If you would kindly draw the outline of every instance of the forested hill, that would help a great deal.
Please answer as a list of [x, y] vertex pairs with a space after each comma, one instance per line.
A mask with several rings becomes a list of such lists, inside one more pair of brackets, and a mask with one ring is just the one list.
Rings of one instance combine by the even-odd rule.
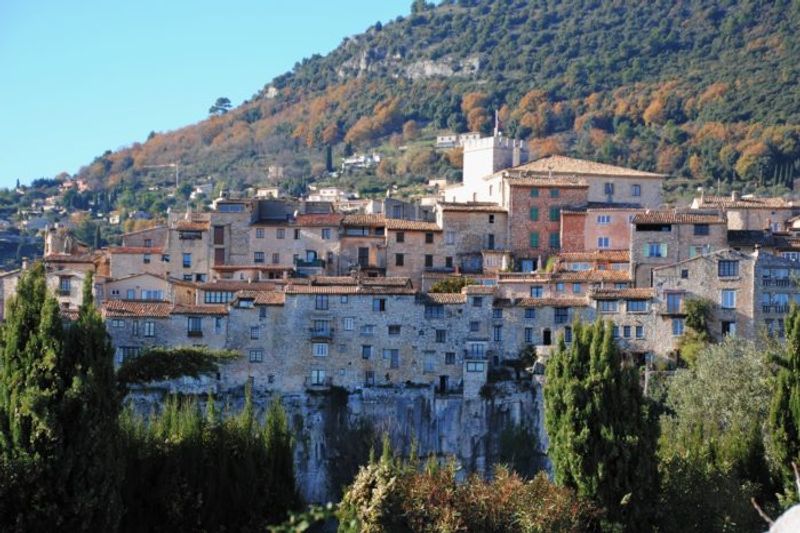
[[494, 110], [499, 110], [505, 134], [529, 140], [536, 155], [563, 153], [672, 174], [671, 190], [692, 190], [698, 183], [743, 182], [748, 190], [766, 186], [778, 193], [800, 173], [800, 63], [800, 3], [788, 0], [756, 1], [651, 0], [644, 2], [569, 0], [452, 0], [437, 6], [414, 1], [409, 15], [344, 40], [332, 53], [303, 60], [290, 72], [275, 78], [243, 105], [173, 132], [151, 134], [146, 142], [100, 156], [79, 173], [97, 187], [120, 191], [171, 177], [144, 166], [179, 162], [183, 179], [211, 177], [236, 189], [246, 183], [265, 183], [268, 165], [285, 167], [280, 185], [298, 193], [307, 179], [326, 179], [326, 147], [331, 145], [334, 156], [378, 148], [387, 156], [373, 175], [338, 178], [344, 184], [376, 193], [391, 184], [408, 189], [430, 176], [459, 180], [459, 153], [437, 153], [427, 140], [440, 131], [491, 130]]

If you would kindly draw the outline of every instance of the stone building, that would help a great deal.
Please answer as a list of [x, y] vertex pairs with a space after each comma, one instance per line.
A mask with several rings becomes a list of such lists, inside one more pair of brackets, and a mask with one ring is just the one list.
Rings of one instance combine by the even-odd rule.
[[729, 197], [723, 196], [709, 196], [703, 195], [694, 199], [692, 205], [692, 209], [716, 209], [726, 212], [728, 230], [767, 230], [775, 232], [782, 231], [789, 220], [798, 213], [798, 207], [792, 202], [780, 197], [756, 197], [752, 195], [741, 195], [734, 190]]
[[643, 213], [634, 216], [631, 222], [630, 262], [631, 274], [637, 287], [651, 287], [652, 270], [657, 267], [676, 263], [685, 259], [709, 253], [727, 247], [727, 234], [725, 218], [716, 212], [694, 211], [663, 210]]
[[425, 271], [453, 272], [456, 266], [453, 255], [444, 255], [443, 237], [442, 230], [436, 223], [397, 219], [386, 219], [386, 276], [410, 277], [415, 287], [421, 287], [422, 275]]

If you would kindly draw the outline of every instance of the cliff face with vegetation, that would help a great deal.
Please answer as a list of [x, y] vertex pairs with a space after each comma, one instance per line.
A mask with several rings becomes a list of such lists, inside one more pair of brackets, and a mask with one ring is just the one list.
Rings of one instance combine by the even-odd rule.
[[410, 15], [349, 38], [328, 55], [308, 58], [272, 81], [241, 106], [180, 130], [151, 134], [147, 141], [101, 156], [79, 172], [97, 187], [119, 191], [172, 180], [172, 174], [143, 167], [180, 162], [183, 179], [212, 177], [233, 188], [265, 180], [268, 165], [285, 167], [279, 185], [297, 194], [307, 181], [324, 178], [328, 146], [335, 156], [378, 147], [389, 156], [367, 176], [339, 178], [341, 184], [376, 193], [393, 184], [410, 191], [427, 177], [459, 178], [459, 154], [435, 152], [426, 140], [439, 131], [492, 130], [494, 110], [498, 111], [506, 134], [529, 140], [535, 155], [562, 153], [672, 174], [668, 188], [678, 195], [700, 184], [782, 192], [800, 172], [800, 98], [798, 94], [800, 5], [796, 2], [665, 0], [631, 3], [591, 1], [449, 0], [436, 7], [415, 1]]

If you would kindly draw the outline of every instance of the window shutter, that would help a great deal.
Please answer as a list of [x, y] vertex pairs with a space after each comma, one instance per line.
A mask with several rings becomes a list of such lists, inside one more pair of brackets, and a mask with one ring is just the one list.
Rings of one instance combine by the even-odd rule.
[[643, 248], [643, 256], [646, 257], [650, 257], [650, 247], [648, 243], [644, 243]]
[[530, 210], [530, 220], [534, 221], [538, 221], [539, 217], [539, 208], [537, 207], [531, 207]]
[[660, 246], [660, 253], [661, 257], [667, 257], [667, 244], [665, 243], [661, 243]]
[[539, 234], [536, 232], [534, 232], [530, 234], [530, 247], [533, 248], [538, 248], [539, 246]]

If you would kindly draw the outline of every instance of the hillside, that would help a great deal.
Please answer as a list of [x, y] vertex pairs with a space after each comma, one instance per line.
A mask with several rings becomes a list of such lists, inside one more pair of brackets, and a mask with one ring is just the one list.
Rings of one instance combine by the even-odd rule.
[[136, 198], [137, 208], [162, 209], [154, 194], [136, 190], [159, 181], [169, 184], [173, 172], [143, 167], [179, 162], [185, 183], [211, 176], [219, 187], [239, 188], [248, 183], [265, 183], [268, 165], [283, 166], [282, 188], [299, 193], [308, 180], [330, 179], [324, 169], [328, 145], [335, 156], [377, 147], [388, 156], [374, 172], [337, 178], [341, 184], [376, 193], [393, 184], [408, 192], [427, 178], [459, 179], [459, 154], [435, 152], [430, 141], [440, 131], [492, 130], [494, 110], [499, 110], [505, 134], [529, 140], [536, 155], [561, 153], [672, 174], [668, 187], [676, 197], [702, 183], [743, 186], [749, 191], [765, 188], [780, 194], [800, 172], [800, 94], [798, 90], [800, 5], [796, 2], [659, 0], [647, 2], [480, 0], [451, 0], [436, 7], [415, 1], [410, 15], [346, 39], [331, 54], [304, 59], [290, 72], [273, 79], [250, 100], [228, 112], [175, 131], [151, 134], [147, 141], [101, 156], [78, 173], [97, 188]]

